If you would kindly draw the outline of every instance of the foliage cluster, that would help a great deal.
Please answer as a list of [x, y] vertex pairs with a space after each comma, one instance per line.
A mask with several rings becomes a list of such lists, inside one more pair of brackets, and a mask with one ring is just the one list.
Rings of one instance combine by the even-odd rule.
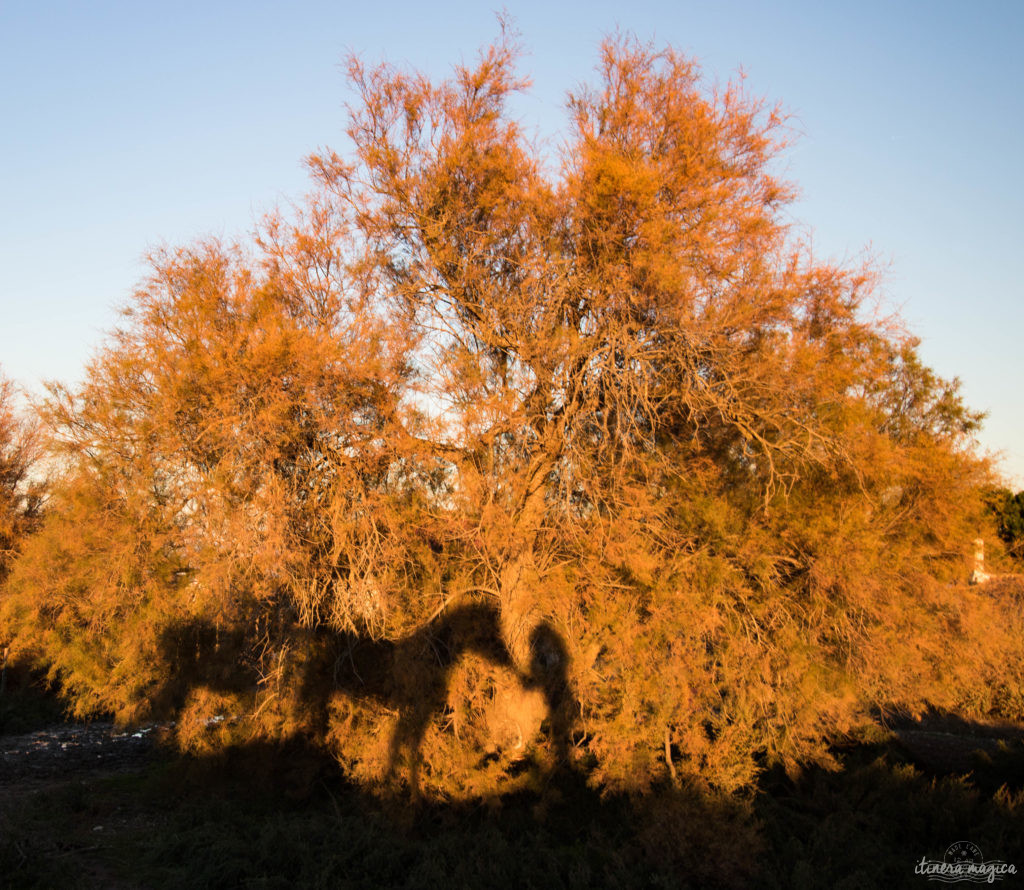
[[[574, 759], [602, 789], [632, 789], [687, 777], [727, 790], [748, 787], [765, 764], [829, 763], [829, 744], [882, 708], [940, 707], [1024, 717], [1018, 682], [1024, 655], [1020, 607], [1012, 596], [965, 590], [968, 550], [985, 520], [979, 492], [990, 472], [970, 447], [980, 418], [918, 359], [914, 342], [873, 312], [873, 270], [818, 263], [782, 218], [793, 191], [772, 173], [785, 136], [784, 118], [734, 86], [709, 90], [692, 61], [621, 37], [604, 43], [596, 83], [569, 96], [569, 136], [556, 162], [529, 142], [507, 105], [521, 88], [515, 42], [507, 35], [441, 84], [389, 66], [349, 65], [360, 100], [349, 116], [350, 153], [310, 156], [316, 189], [294, 218], [268, 217], [250, 248], [209, 241], [153, 255], [152, 270], [78, 388], [55, 385], [42, 412], [62, 470], [44, 526], [25, 546], [2, 595], [0, 633], [52, 671], [77, 714], [109, 712], [124, 722], [175, 713], [182, 746], [198, 750], [250, 739], [315, 738], [332, 747], [354, 777], [376, 781], [392, 770], [408, 687], [434, 688], [441, 667], [448, 698], [409, 752], [431, 793], [469, 796], [522, 787], [536, 778], [527, 765]], [[499, 646], [448, 668], [444, 654], [465, 644], [423, 632], [458, 605], [476, 603], [497, 614]], [[356, 667], [352, 648], [377, 641], [393, 688], [361, 696], [337, 678]]]
[[997, 488], [991, 490], [986, 497], [987, 504], [994, 517], [999, 537], [1007, 549], [1010, 555], [1018, 559], [1024, 559], [1024, 491], [1020, 491], [1015, 494], [1007, 488]]
[[39, 427], [25, 411], [19, 410], [17, 386], [0, 372], [0, 583], [5, 576], [19, 549], [20, 544], [39, 521], [44, 500], [45, 488], [39, 475], [34, 473], [42, 453], [41, 431]]
[[[0, 589], [25, 540], [39, 525], [45, 501], [46, 488], [40, 466], [43, 449], [42, 432], [38, 424], [21, 403], [21, 394], [13, 382], [0, 373]], [[0, 632], [0, 731], [27, 727], [54, 717], [55, 710], [52, 696], [46, 696], [33, 687], [31, 674], [10, 657], [10, 647]]]

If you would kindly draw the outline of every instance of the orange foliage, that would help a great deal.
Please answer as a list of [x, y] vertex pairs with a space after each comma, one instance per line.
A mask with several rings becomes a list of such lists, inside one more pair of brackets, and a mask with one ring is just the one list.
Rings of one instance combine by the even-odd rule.
[[318, 189], [292, 223], [275, 215], [261, 226], [252, 253], [211, 242], [153, 256], [151, 274], [77, 391], [55, 386], [44, 412], [66, 469], [46, 526], [15, 567], [2, 608], [7, 627], [59, 677], [78, 711], [105, 710], [131, 721], [157, 709], [184, 713], [182, 743], [191, 746], [307, 733], [335, 746], [350, 772], [368, 780], [388, 770], [409, 677], [437, 685], [432, 661], [380, 656], [403, 677], [387, 692], [361, 694], [346, 678], [356, 663], [341, 648], [426, 639], [455, 653], [444, 618], [458, 603], [487, 602], [497, 613], [501, 653], [444, 667], [445, 703], [414, 743], [424, 785], [438, 794], [479, 794], [523, 782], [522, 761], [576, 760], [609, 789], [686, 776], [730, 790], [749, 785], [766, 762], [828, 762], [828, 745], [882, 708], [939, 706], [1024, 716], [1008, 677], [1021, 666], [1020, 608], [1009, 594], [965, 592], [966, 550], [983, 525], [979, 492], [990, 471], [970, 448], [980, 418], [916, 358], [915, 344], [869, 314], [874, 272], [818, 264], [780, 216], [793, 191], [770, 172], [785, 137], [782, 117], [736, 87], [710, 91], [689, 59], [621, 38], [604, 43], [596, 84], [569, 97], [570, 131], [559, 169], [549, 170], [505, 108], [509, 95], [524, 87], [508, 35], [445, 82], [353, 59], [348, 70], [361, 98], [350, 119], [351, 152], [309, 158]]

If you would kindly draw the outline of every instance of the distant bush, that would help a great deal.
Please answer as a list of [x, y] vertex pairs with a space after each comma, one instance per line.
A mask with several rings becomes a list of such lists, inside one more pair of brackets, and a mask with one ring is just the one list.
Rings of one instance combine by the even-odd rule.
[[[9, 571], [28, 536], [39, 527], [45, 494], [45, 483], [39, 471], [39, 462], [43, 448], [40, 428], [32, 415], [19, 404], [19, 390], [13, 382], [0, 374], [0, 604], [4, 584]], [[0, 619], [0, 732], [32, 728], [59, 714], [52, 700], [43, 695], [32, 681], [37, 678], [24, 666], [16, 664], [10, 653], [14, 631]]]
[[34, 418], [18, 405], [18, 390], [15, 384], [0, 373], [0, 582], [1, 584], [24, 538], [38, 523], [44, 498], [45, 486], [36, 472], [42, 448], [39, 427]]
[[1005, 488], [997, 488], [989, 491], [986, 495], [986, 503], [996, 522], [998, 534], [1012, 556], [1020, 560], [1024, 559], [1024, 491], [1015, 493]]

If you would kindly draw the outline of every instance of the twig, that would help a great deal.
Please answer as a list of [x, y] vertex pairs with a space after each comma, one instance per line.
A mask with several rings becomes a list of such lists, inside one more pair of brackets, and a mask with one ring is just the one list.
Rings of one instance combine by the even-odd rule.
[[671, 777], [674, 783], [678, 782], [677, 772], [673, 762], [671, 751], [671, 728], [666, 725], [664, 746], [666, 763]]

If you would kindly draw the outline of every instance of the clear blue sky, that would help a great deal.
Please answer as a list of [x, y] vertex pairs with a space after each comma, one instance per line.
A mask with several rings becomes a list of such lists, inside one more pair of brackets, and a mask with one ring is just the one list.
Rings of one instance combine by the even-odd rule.
[[[144, 271], [140, 257], [150, 247], [205, 235], [244, 236], [263, 212], [307, 189], [301, 158], [320, 145], [342, 147], [347, 88], [338, 64], [347, 50], [412, 65], [439, 75], [492, 39], [497, 30], [492, 9], [481, 3], [225, 2], [63, 2], [1, 0], [0, 22], [0, 367], [32, 389], [44, 378], [75, 379]], [[1024, 247], [1024, 1], [787, 3], [751, 2], [573, 2], [507, 3], [530, 54], [523, 63], [535, 85], [519, 110], [523, 120], [550, 134], [561, 126], [564, 92], [590, 76], [601, 36], [617, 28], [679, 47], [701, 62], [708, 77], [726, 80], [743, 66], [751, 92], [782, 102], [802, 136], [786, 158], [787, 173], [803, 191], [791, 214], [812, 231], [821, 257], [856, 258], [867, 248], [889, 266], [883, 292], [923, 342], [923, 358], [945, 376], [960, 376], [970, 405], [990, 412], [981, 444], [1002, 453], [1014, 487], [1024, 487], [1024, 289], [1020, 270]]]

